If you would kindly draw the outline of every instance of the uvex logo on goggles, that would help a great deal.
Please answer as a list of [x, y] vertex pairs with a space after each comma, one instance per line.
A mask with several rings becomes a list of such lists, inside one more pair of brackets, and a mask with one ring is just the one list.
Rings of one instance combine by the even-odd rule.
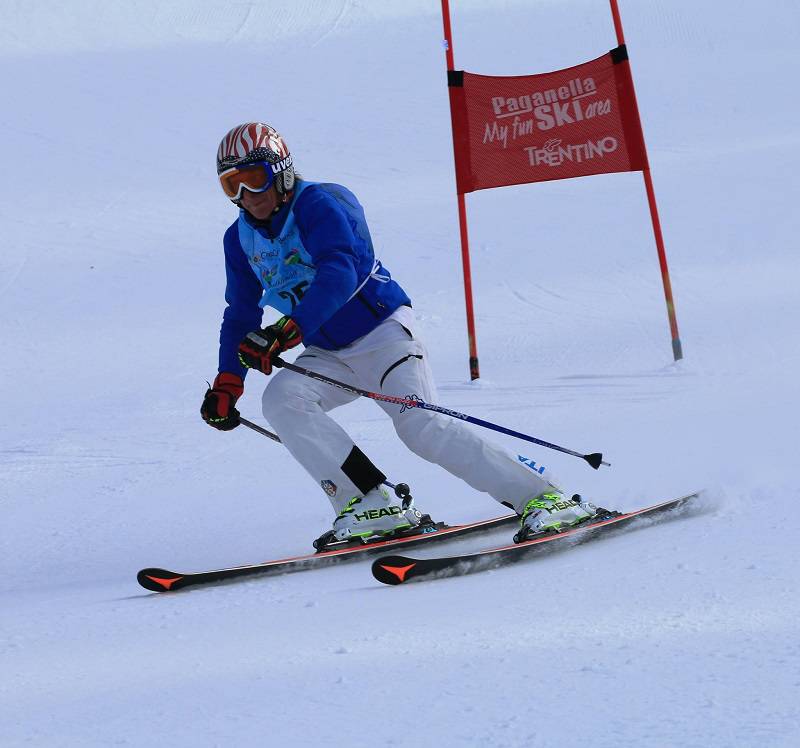
[[292, 165], [292, 156], [287, 157], [275, 163], [270, 163], [266, 161], [259, 161], [237, 166], [224, 171], [219, 176], [221, 185], [226, 195], [231, 199], [236, 201], [240, 200], [244, 189], [257, 193], [265, 192], [273, 183], [275, 175], [283, 171]]

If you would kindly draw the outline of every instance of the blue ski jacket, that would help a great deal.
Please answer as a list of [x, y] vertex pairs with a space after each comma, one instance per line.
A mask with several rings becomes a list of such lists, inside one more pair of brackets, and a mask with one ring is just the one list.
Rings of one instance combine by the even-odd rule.
[[342, 348], [370, 332], [402, 305], [410, 305], [410, 299], [375, 255], [364, 212], [353, 193], [341, 185], [298, 180], [291, 201], [267, 221], [258, 221], [243, 210], [224, 235], [226, 277], [225, 308], [220, 334], [219, 370], [246, 376], [246, 370], [238, 361], [238, 345], [247, 333], [261, 327], [263, 307], [270, 306], [291, 317], [301, 329], [304, 344], [334, 350]]

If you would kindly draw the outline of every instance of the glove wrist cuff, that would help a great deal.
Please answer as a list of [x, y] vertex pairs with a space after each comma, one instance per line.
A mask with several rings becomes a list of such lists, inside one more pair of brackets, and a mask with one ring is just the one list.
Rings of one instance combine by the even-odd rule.
[[284, 346], [289, 347], [293, 347], [302, 342], [302, 332], [298, 324], [290, 316], [283, 316], [276, 324], [279, 330], [278, 334]]
[[237, 399], [243, 394], [244, 386], [243, 379], [239, 375], [229, 372], [219, 372], [213, 383], [213, 388], [222, 390], [229, 393], [233, 397]]

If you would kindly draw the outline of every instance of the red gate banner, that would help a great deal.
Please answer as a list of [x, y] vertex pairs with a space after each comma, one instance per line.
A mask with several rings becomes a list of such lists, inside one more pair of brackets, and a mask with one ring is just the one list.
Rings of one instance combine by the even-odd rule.
[[626, 48], [622, 45], [598, 59], [562, 70], [537, 75], [497, 77], [452, 70], [448, 72], [448, 78], [455, 149], [457, 192], [463, 194], [482, 189], [606, 173], [645, 170], [648, 166]]

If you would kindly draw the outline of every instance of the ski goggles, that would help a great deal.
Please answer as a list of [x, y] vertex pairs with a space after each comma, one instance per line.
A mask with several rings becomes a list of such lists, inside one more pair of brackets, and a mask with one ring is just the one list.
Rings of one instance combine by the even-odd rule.
[[270, 164], [266, 160], [242, 165], [228, 169], [219, 174], [219, 179], [224, 192], [232, 200], [236, 202], [240, 200], [245, 189], [254, 193], [260, 193], [269, 189], [273, 183], [275, 176]]

